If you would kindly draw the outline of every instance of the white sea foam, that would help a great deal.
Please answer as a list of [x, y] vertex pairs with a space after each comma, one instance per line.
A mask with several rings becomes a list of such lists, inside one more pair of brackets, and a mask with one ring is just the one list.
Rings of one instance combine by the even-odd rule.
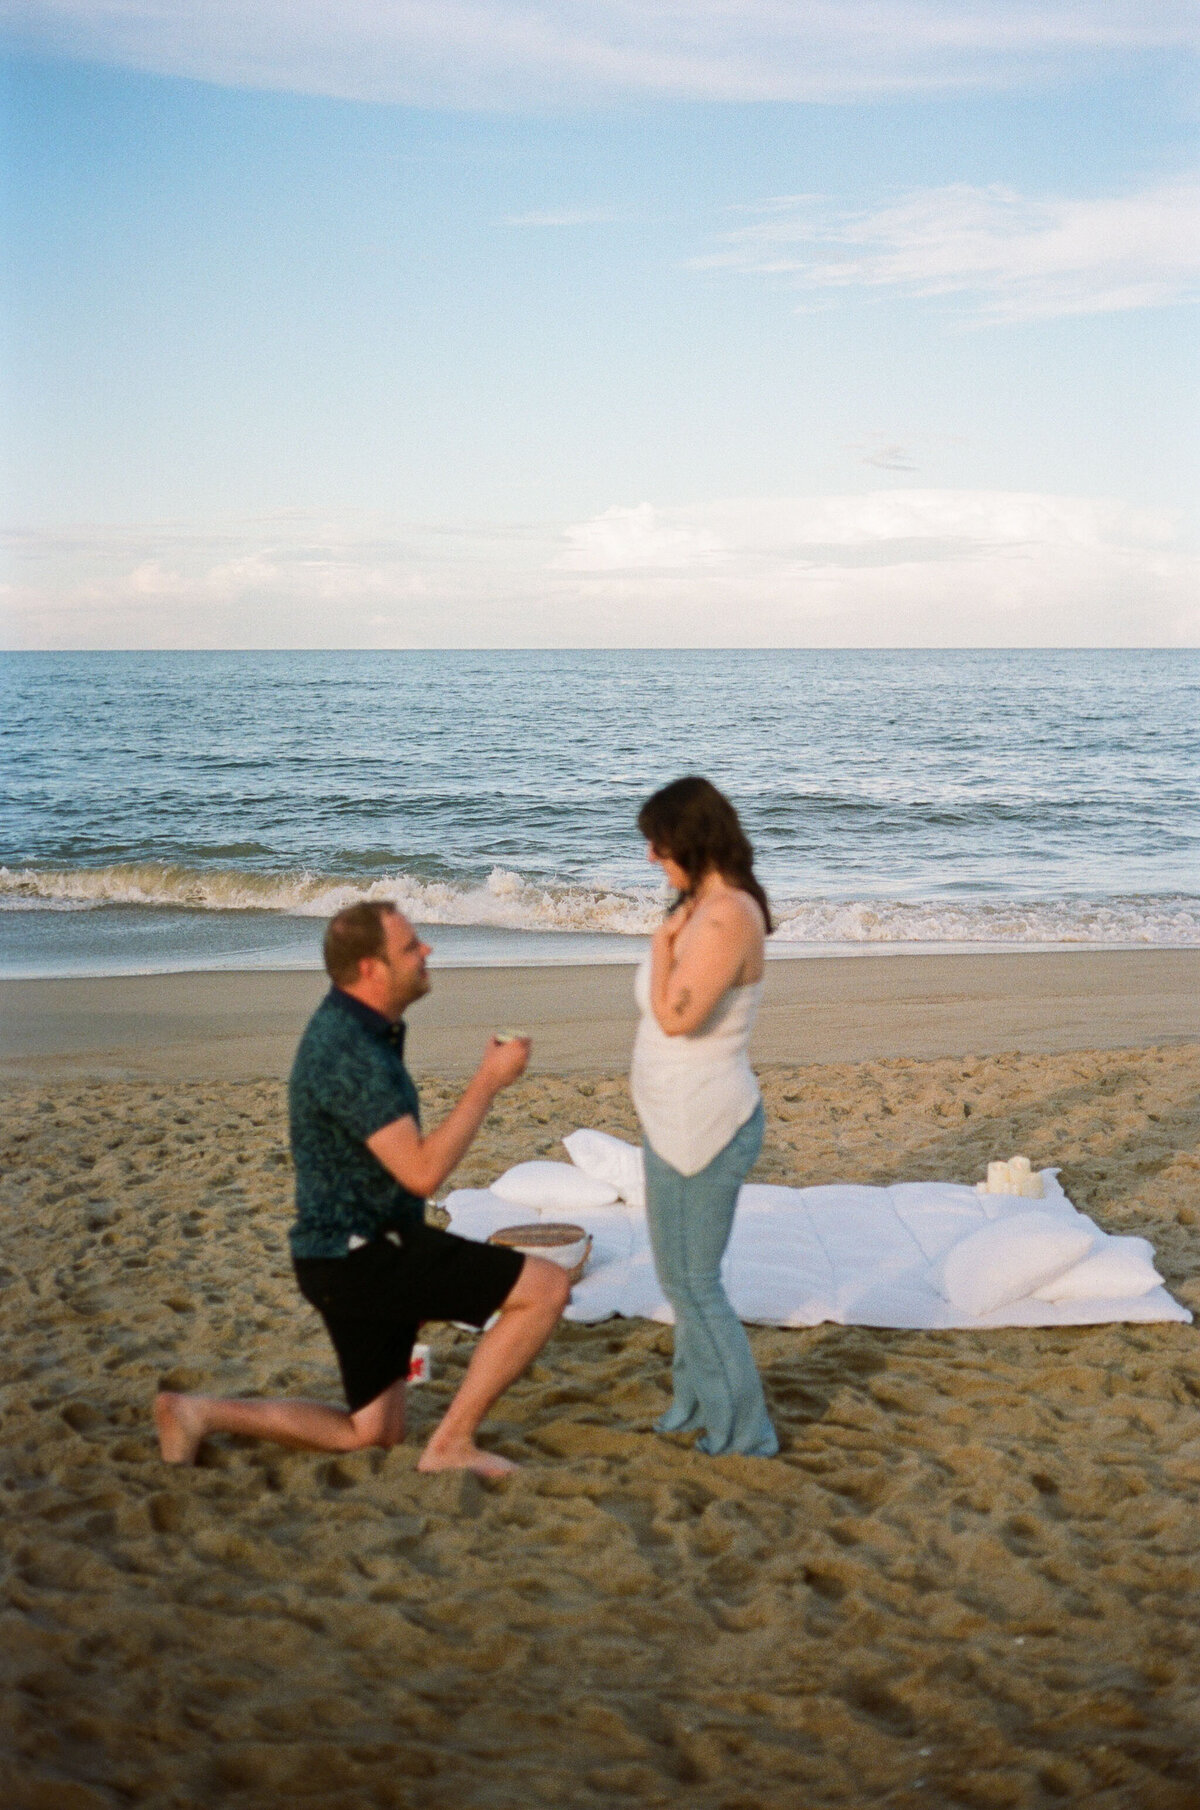
[[[423, 880], [405, 873], [359, 880], [304, 871], [278, 874], [140, 863], [85, 869], [0, 868], [0, 910], [86, 910], [118, 905], [223, 912], [264, 911], [305, 918], [323, 918], [356, 899], [393, 899], [413, 920], [430, 925], [487, 926], [499, 929], [645, 936], [660, 922], [664, 895], [656, 888], [544, 883], [498, 867], [481, 883]], [[776, 888], [777, 945], [847, 947], [945, 944], [1200, 946], [1200, 898], [1192, 896], [947, 901], [839, 900], [791, 897]]]
[[270, 911], [292, 916], [324, 918], [356, 900], [392, 900], [413, 920], [428, 924], [483, 925], [501, 928], [641, 935], [651, 931], [661, 916], [662, 894], [651, 888], [612, 889], [542, 884], [497, 867], [478, 884], [425, 881], [403, 873], [359, 881], [306, 871], [267, 875], [239, 869], [197, 869], [151, 863], [68, 870], [0, 868], [0, 909], [92, 909], [118, 905], [229, 912]]
[[1047, 944], [1181, 946], [1200, 945], [1200, 898], [1157, 898], [961, 901], [815, 900], [778, 903], [776, 940], [781, 943], [875, 945], [902, 944], [1005, 943], [1019, 946]]

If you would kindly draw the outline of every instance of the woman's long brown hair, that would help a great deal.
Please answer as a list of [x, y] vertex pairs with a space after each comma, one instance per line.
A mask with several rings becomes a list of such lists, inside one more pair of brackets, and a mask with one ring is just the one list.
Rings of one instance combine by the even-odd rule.
[[690, 897], [708, 872], [715, 870], [731, 885], [750, 894], [762, 910], [768, 935], [775, 928], [767, 896], [753, 870], [753, 851], [732, 803], [705, 777], [691, 775], [675, 780], [654, 793], [643, 805], [637, 819], [638, 829], [659, 856], [669, 856], [683, 871], [688, 880], [679, 901]]

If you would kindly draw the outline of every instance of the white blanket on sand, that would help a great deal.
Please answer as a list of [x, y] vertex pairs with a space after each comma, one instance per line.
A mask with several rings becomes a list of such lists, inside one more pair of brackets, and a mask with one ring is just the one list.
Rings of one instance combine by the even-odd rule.
[[[1042, 1200], [988, 1200], [967, 1184], [920, 1182], [881, 1187], [836, 1185], [802, 1188], [752, 1184], [743, 1187], [721, 1275], [738, 1317], [749, 1323], [799, 1327], [827, 1322], [907, 1329], [933, 1329], [1071, 1325], [1121, 1321], [1190, 1321], [1193, 1316], [1160, 1286], [1121, 1297], [1048, 1300], [1028, 1294], [990, 1312], [973, 1315], [947, 1299], [942, 1264], [950, 1250], [991, 1222], [1032, 1209], [1094, 1236], [1096, 1249], [1115, 1243], [1070, 1204], [1053, 1170], [1044, 1170]], [[565, 1318], [593, 1323], [618, 1314], [671, 1323], [674, 1317], [655, 1276], [644, 1208], [620, 1200], [604, 1207], [515, 1206], [488, 1188], [452, 1192], [445, 1202], [453, 1232], [482, 1241], [501, 1228], [536, 1221], [567, 1221], [582, 1226], [595, 1240], [587, 1272], [574, 1289]]]

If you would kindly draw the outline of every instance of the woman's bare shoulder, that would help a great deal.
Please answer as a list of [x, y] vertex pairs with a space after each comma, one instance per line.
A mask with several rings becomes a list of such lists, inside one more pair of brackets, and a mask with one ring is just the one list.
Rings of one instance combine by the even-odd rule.
[[723, 895], [729, 902], [731, 909], [735, 910], [745, 922], [761, 933], [765, 930], [765, 922], [762, 908], [752, 894], [736, 887], [730, 886]]
[[731, 886], [725, 886], [702, 901], [696, 912], [696, 921], [716, 931], [761, 937], [765, 930], [763, 915], [758, 903], [750, 894]]

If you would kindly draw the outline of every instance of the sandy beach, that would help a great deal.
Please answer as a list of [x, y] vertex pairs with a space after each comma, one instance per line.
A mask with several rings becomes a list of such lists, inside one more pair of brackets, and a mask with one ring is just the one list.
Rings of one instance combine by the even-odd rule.
[[[1026, 952], [770, 961], [754, 1047], [759, 1062], [806, 1064], [879, 1058], [1125, 1047], [1200, 1039], [1200, 949]], [[77, 980], [0, 980], [0, 1080], [70, 1076], [175, 1080], [285, 1078], [301, 1028], [328, 983], [320, 972], [198, 972]], [[469, 1073], [487, 1036], [498, 1026], [524, 1027], [537, 1035], [536, 1069], [543, 1074], [626, 1069], [635, 1025], [631, 968], [612, 966], [460, 968], [435, 971], [434, 993], [412, 1011], [410, 1059], [416, 1069], [451, 1075]]]
[[[783, 1449], [778, 1461], [707, 1458], [646, 1430], [665, 1399], [669, 1330], [636, 1320], [562, 1329], [485, 1428], [487, 1441], [524, 1465], [514, 1480], [417, 1476], [415, 1454], [467, 1360], [469, 1335], [433, 1327], [435, 1382], [413, 1393], [405, 1446], [335, 1459], [217, 1438], [187, 1473], [160, 1465], [147, 1414], [154, 1385], [337, 1397], [336, 1374], [319, 1323], [294, 1292], [285, 1249], [291, 1198], [282, 1076], [320, 975], [215, 975], [0, 985], [3, 1042], [0, 1309], [3, 1330], [4, 1802], [18, 1810], [260, 1810], [288, 1803], [458, 1810], [663, 1804], [706, 1810], [809, 1810], [846, 1805], [1192, 1810], [1200, 1798], [1200, 1521], [1200, 1342], [1194, 1325], [971, 1333], [752, 1330]], [[1069, 1196], [1109, 1231], [1144, 1233], [1176, 1298], [1200, 1311], [1200, 952], [1180, 951], [774, 963], [756, 1053], [769, 1111], [758, 1180], [975, 1179], [996, 1153], [1061, 1165]], [[582, 1124], [635, 1135], [622, 1068], [632, 1026], [625, 970], [447, 971], [412, 1017], [411, 1054], [432, 1117], [490, 1027], [517, 1022], [538, 1039], [535, 1070], [502, 1098], [455, 1182], [483, 1183]]]

